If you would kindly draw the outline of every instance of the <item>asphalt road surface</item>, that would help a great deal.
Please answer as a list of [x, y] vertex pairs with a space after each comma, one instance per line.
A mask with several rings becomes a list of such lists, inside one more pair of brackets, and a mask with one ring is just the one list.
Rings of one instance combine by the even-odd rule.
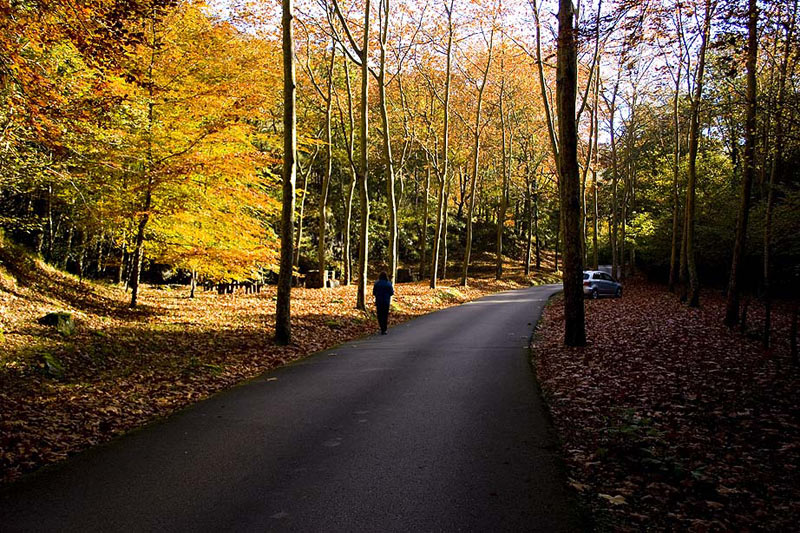
[[580, 531], [585, 527], [569, 496], [551, 428], [544, 413], [529, 363], [528, 340], [545, 302], [560, 286], [552, 285], [502, 293], [416, 319], [378, 335], [349, 343], [280, 369], [214, 397], [165, 420], [45, 470], [5, 489], [0, 495], [0, 531], [388, 531]]

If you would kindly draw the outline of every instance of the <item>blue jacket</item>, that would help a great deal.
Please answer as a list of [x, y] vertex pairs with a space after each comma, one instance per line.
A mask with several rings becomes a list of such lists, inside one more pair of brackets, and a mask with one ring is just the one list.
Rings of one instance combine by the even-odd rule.
[[378, 280], [375, 284], [373, 290], [376, 305], [390, 305], [392, 294], [393, 296], [393, 287], [391, 282], [387, 280]]

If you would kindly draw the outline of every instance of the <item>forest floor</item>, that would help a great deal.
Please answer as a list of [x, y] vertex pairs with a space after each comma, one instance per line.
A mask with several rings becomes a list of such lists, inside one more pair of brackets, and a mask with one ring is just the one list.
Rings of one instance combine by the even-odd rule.
[[[283, 347], [274, 345], [275, 287], [268, 286], [259, 294], [220, 295], [198, 289], [197, 297], [190, 300], [187, 286], [145, 286], [140, 294], [140, 304], [134, 311], [127, 306], [129, 295], [119, 287], [80, 280], [0, 245], [0, 482], [9, 482], [24, 474], [153, 421], [268, 370], [377, 330], [375, 316], [355, 310], [356, 289], [354, 285], [332, 289], [292, 289], [293, 344]], [[517, 264], [506, 265], [507, 279], [495, 282], [490, 264], [475, 269], [478, 279], [471, 279], [469, 288], [456, 287], [456, 280], [442, 280], [436, 290], [429, 289], [427, 281], [397, 285], [390, 324], [503, 290], [559, 281], [551, 272], [539, 271], [526, 280]], [[51, 311], [70, 311], [78, 327], [73, 335], [63, 336], [53, 328], [36, 323], [39, 318]]]
[[[563, 345], [563, 300], [557, 298], [547, 307], [532, 344], [536, 370], [564, 449], [571, 484], [591, 510], [599, 530], [785, 531], [796, 530], [800, 507], [800, 379], [789, 358], [790, 310], [780, 307], [774, 314], [773, 346], [765, 351], [754, 332], [731, 331], [722, 325], [725, 304], [721, 294], [703, 293], [700, 309], [689, 309], [663, 287], [636, 280], [626, 284], [623, 298], [586, 301], [587, 347], [566, 349]], [[763, 311], [752, 304], [749, 311], [749, 328], [763, 327]]]

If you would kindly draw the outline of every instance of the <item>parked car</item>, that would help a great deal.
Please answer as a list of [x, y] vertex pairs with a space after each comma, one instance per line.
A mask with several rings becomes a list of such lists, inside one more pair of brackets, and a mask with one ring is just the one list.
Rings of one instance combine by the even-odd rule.
[[583, 288], [584, 296], [589, 298], [596, 299], [602, 296], [607, 296], [622, 297], [622, 285], [610, 275], [601, 271], [583, 271]]

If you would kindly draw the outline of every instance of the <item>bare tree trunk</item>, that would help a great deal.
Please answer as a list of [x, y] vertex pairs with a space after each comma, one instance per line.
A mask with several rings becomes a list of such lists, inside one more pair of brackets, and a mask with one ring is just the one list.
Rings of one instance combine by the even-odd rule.
[[[508, 165], [508, 156], [506, 145], [506, 123], [504, 105], [504, 78], [501, 82], [499, 102], [499, 108], [501, 127], [501, 138], [502, 146], [501, 150], [502, 164], [502, 181], [501, 198], [497, 217], [496, 240], [496, 263], [495, 280], [501, 280], [503, 271], [503, 232], [508, 200], [507, 194], [508, 186], [508, 176], [509, 172]], [[501, 66], [503, 61], [501, 56]]]
[[681, 64], [682, 58], [679, 62], [676, 80], [675, 92], [673, 100], [673, 117], [674, 137], [673, 160], [673, 176], [672, 193], [673, 197], [672, 228], [671, 250], [670, 257], [670, 268], [668, 286], [669, 292], [674, 292], [677, 275], [678, 247], [679, 229], [680, 231], [679, 216], [680, 209], [679, 190], [680, 154], [680, 134], [679, 111], [679, 103], [681, 76], [682, 69]]
[[528, 177], [527, 182], [525, 201], [526, 229], [526, 242], [525, 261], [524, 272], [526, 277], [530, 276], [531, 270], [532, 235], [532, 230], [533, 220], [531, 194], [532, 196], [530, 177]]
[[431, 264], [430, 288], [436, 288], [437, 283], [439, 259], [442, 236], [442, 229], [445, 206], [445, 176], [439, 176], [439, 181], [437, 195], [437, 203], [436, 226], [432, 251]]
[[145, 230], [149, 219], [149, 213], [151, 206], [151, 195], [150, 188], [152, 184], [152, 177], [148, 182], [148, 186], [143, 207], [143, 213], [139, 221], [137, 229], [131, 266], [130, 284], [131, 290], [131, 296], [130, 307], [135, 307], [138, 302], [138, 292], [140, 280], [140, 276], [143, 259], [143, 247]]
[[[353, 198], [358, 180], [358, 175], [354, 159], [354, 144], [355, 126], [352, 94], [349, 70], [349, 64], [346, 57], [344, 61], [345, 76], [345, 80], [347, 92], [348, 114], [349, 129], [345, 135], [347, 139], [347, 153], [351, 173], [351, 177], [346, 196], [345, 214], [344, 247], [343, 253], [344, 257], [344, 267], [343, 285], [349, 285], [353, 279], [352, 271], [351, 232]], [[343, 132], [345, 132], [344, 120], [339, 103], [337, 92], [337, 106], [339, 110]]]
[[379, 101], [383, 132], [383, 152], [386, 163], [386, 175], [387, 199], [389, 215], [388, 275], [390, 280], [394, 280], [396, 274], [398, 262], [397, 254], [398, 250], [397, 203], [395, 192], [395, 184], [394, 163], [392, 151], [386, 94], [386, 46], [388, 35], [389, 13], [389, 0], [381, 0], [381, 5], [379, 21], [379, 33], [380, 65], [378, 77]]
[[344, 269], [343, 284], [348, 286], [352, 281], [352, 262], [351, 239], [352, 206], [357, 180], [357, 175], [353, 171], [348, 188], [346, 203], [345, 225], [344, 248], [343, 253], [344, 257], [343, 266]]
[[712, 12], [711, 0], [706, 0], [704, 26], [699, 54], [694, 96], [692, 106], [690, 130], [687, 191], [685, 215], [686, 235], [686, 262], [689, 280], [689, 286], [688, 303], [690, 307], [699, 307], [699, 283], [694, 246], [696, 218], [695, 214], [696, 182], [697, 178], [696, 163], [700, 135], [699, 116], [699, 110], [701, 103], [707, 43], [710, 36], [710, 31]]
[[628, 197], [628, 185], [630, 177], [627, 172], [623, 177], [623, 189], [621, 210], [619, 222], [620, 236], [619, 235], [618, 250], [619, 274], [618, 279], [622, 280], [625, 276], [625, 250], [626, 228]]
[[688, 267], [686, 251], [687, 232], [688, 228], [686, 224], [686, 216], [684, 210], [683, 223], [681, 234], [681, 242], [679, 262], [679, 287], [680, 285], [679, 297], [681, 302], [685, 302], [688, 297]]
[[191, 272], [190, 287], [190, 298], [195, 298], [195, 292], [197, 280], [197, 273], [196, 269], [193, 268]]
[[442, 237], [442, 258], [441, 279], [446, 279], [447, 273], [447, 262], [448, 258], [447, 249], [448, 221], [448, 216], [449, 212], [448, 207], [448, 203], [450, 195], [450, 182], [448, 182], [447, 189], [445, 193], [443, 224]]
[[297, 147], [295, 106], [296, 94], [293, 31], [293, 0], [282, 0], [282, 25], [284, 84], [284, 110], [283, 123], [284, 131], [283, 184], [282, 188], [281, 247], [279, 276], [277, 289], [275, 341], [280, 344], [288, 344], [291, 340], [291, 300], [293, 244], [293, 235]]
[[748, 44], [746, 64], [747, 76], [745, 135], [744, 160], [742, 186], [736, 232], [726, 304], [726, 315], [723, 323], [729, 327], [733, 327], [738, 320], [739, 312], [739, 284], [741, 276], [740, 264], [745, 251], [748, 220], [752, 184], [755, 172], [756, 97], [756, 72], [758, 37], [757, 33], [758, 13], [756, 0], [749, 0], [748, 21]]
[[425, 278], [425, 276], [427, 241], [429, 220], [429, 191], [431, 170], [429, 165], [426, 170], [426, 175], [423, 205], [423, 223], [421, 228], [420, 243], [420, 260], [419, 271], [420, 279]]
[[595, 80], [595, 90], [593, 108], [593, 116], [595, 134], [593, 139], [594, 145], [594, 163], [592, 167], [593, 199], [593, 266], [594, 270], [598, 270], [599, 266], [598, 234], [599, 218], [598, 189], [597, 170], [599, 166], [599, 152], [598, 148], [599, 128], [599, 103], [600, 81], [600, 73], [598, 72]]
[[[792, 48], [793, 35], [795, 27], [798, 1], [794, 0], [790, 17], [786, 29], [786, 38], [780, 68], [778, 87], [778, 99], [776, 107], [775, 142], [775, 151], [770, 171], [765, 212], [763, 246], [763, 273], [765, 312], [764, 330], [762, 336], [763, 346], [768, 347], [771, 341], [771, 274], [772, 220], [774, 205], [774, 193], [776, 178], [779, 172], [783, 171], [784, 122], [783, 115], [785, 106], [786, 84], [788, 69], [788, 64]], [[794, 312], [792, 343], [792, 362], [797, 365], [797, 343], [796, 339], [797, 329], [797, 305], [795, 305]]]
[[537, 270], [541, 268], [541, 251], [539, 229], [539, 220], [538, 197], [538, 183], [534, 180], [533, 188], [534, 194], [533, 198], [534, 220], [535, 249], [535, 254], [536, 268]]
[[610, 115], [609, 121], [611, 152], [612, 168], [612, 187], [611, 224], [611, 236], [610, 240], [612, 261], [612, 275], [615, 279], [619, 277], [618, 230], [618, 185], [619, 177], [617, 149], [615, 126], [616, 102], [620, 81], [618, 77], [612, 93], [611, 99], [606, 101]]
[[294, 248], [294, 255], [293, 266], [299, 266], [300, 251], [303, 229], [304, 206], [308, 191], [307, 186], [309, 176], [317, 153], [315, 150], [314, 154], [309, 162], [306, 170], [303, 174], [303, 193], [301, 197], [299, 212], [297, 219], [297, 227], [296, 238]]
[[584, 318], [583, 269], [580, 238], [580, 226], [579, 171], [577, 159], [576, 93], [577, 89], [577, 31], [573, 27], [574, 12], [571, 0], [559, 0], [559, 26], [557, 56], [557, 102], [559, 141], [559, 167], [561, 208], [564, 220], [564, 271], [563, 276], [565, 311], [565, 344], [569, 346], [583, 346], [586, 342]]
[[69, 224], [69, 228], [67, 234], [67, 240], [64, 251], [64, 254], [62, 258], [60, 267], [62, 270], [66, 270], [68, 265], [68, 261], [72, 251], [72, 246], [74, 235], [74, 223], [70, 219]]
[[449, 158], [449, 135], [450, 93], [451, 83], [453, 30], [452, 15], [453, 0], [445, 6], [448, 18], [448, 38], [446, 64], [446, 74], [444, 108], [443, 147], [443, 168], [439, 177], [440, 182], [439, 187], [437, 221], [436, 231], [433, 245], [430, 287], [436, 289], [437, 283], [438, 266], [445, 196], [445, 183], [447, 179]]
[[676, 74], [674, 78], [675, 82], [675, 92], [673, 100], [673, 126], [674, 130], [673, 165], [673, 213], [669, 279], [668, 280], [668, 290], [673, 293], [680, 274], [680, 269], [679, 261], [684, 261], [683, 250], [683, 243], [686, 241], [682, 238], [680, 222], [680, 191], [679, 182], [681, 147], [680, 116], [680, 91], [681, 77], [683, 70], [683, 34], [681, 5], [677, 3], [677, 14], [676, 21], [678, 32], [679, 55]]
[[332, 170], [333, 157], [332, 154], [332, 136], [331, 119], [333, 72], [335, 58], [334, 47], [331, 52], [331, 56], [328, 68], [327, 94], [325, 98], [325, 129], [326, 151], [326, 171], [323, 178], [319, 201], [318, 224], [318, 240], [317, 257], [318, 269], [320, 273], [320, 278], [323, 282], [322, 288], [327, 287], [325, 282], [326, 260], [327, 206]]
[[476, 115], [473, 144], [473, 148], [472, 173], [470, 185], [470, 196], [466, 221], [466, 237], [465, 250], [462, 268], [461, 286], [467, 287], [468, 281], [468, 272], [472, 247], [473, 229], [473, 219], [476, 200], [476, 187], [478, 179], [478, 171], [480, 151], [481, 116], [484, 91], [486, 84], [491, 63], [493, 50], [493, 44], [494, 28], [491, 28], [487, 64], [483, 72], [483, 76], [481, 84], [479, 87], [476, 108]]
[[123, 235], [123, 239], [121, 251], [120, 256], [120, 261], [117, 273], [117, 285], [121, 285], [122, 283], [127, 253], [127, 246], [126, 237], [127, 236]]
[[369, 249], [369, 231], [368, 158], [368, 113], [369, 79], [370, 75], [368, 61], [369, 34], [370, 0], [366, 0], [364, 10], [363, 43], [361, 50], [361, 72], [360, 131], [360, 164], [359, 187], [360, 209], [360, 237], [358, 267], [359, 282], [356, 307], [361, 310], [366, 310], [367, 277], [367, 269]]
[[46, 259], [49, 263], [53, 260], [54, 238], [54, 229], [52, 203], [52, 197], [53, 193], [51, 184], [49, 184], [47, 188], [47, 246]]

